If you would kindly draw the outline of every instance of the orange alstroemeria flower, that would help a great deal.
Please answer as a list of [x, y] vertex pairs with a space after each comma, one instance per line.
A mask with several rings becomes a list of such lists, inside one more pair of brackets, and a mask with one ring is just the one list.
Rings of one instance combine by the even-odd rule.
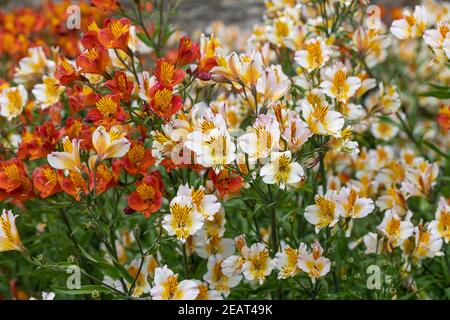
[[80, 139], [80, 149], [87, 150], [92, 149], [92, 132], [94, 128], [84, 123], [82, 119], [70, 117], [66, 119], [65, 127], [63, 130], [64, 135], [69, 137], [72, 140], [76, 138]]
[[75, 68], [68, 60], [64, 58], [60, 58], [59, 62], [57, 65], [55, 73], [55, 77], [62, 85], [66, 85], [71, 83], [79, 78], [79, 75], [75, 69]]
[[133, 81], [129, 80], [125, 72], [119, 71], [115, 73], [114, 78], [113, 80], [109, 80], [105, 82], [105, 86], [109, 88], [113, 93], [113, 94], [118, 95], [120, 96], [120, 100], [123, 100], [127, 102], [130, 101], [130, 97], [134, 87], [134, 85]]
[[105, 28], [101, 29], [98, 33], [98, 40], [105, 48], [120, 49], [126, 52], [129, 51], [128, 47], [128, 43], [130, 35], [129, 33], [129, 29], [131, 25], [131, 21], [127, 18], [113, 19], [114, 18], [105, 20]]
[[188, 36], [185, 36], [180, 39], [180, 43], [178, 49], [178, 53], [175, 64], [177, 68], [178, 67], [184, 66], [200, 59], [200, 48], [198, 44], [193, 42], [192, 41]]
[[81, 73], [87, 73], [98, 74], [103, 75], [111, 65], [111, 60], [108, 53], [107, 49], [100, 45], [96, 46], [86, 50], [77, 58], [76, 63], [79, 68]]
[[120, 166], [113, 163], [112, 169], [105, 165], [104, 163], [100, 163], [95, 170], [96, 175], [94, 181], [94, 173], [92, 170], [90, 176], [91, 190], [94, 190], [94, 184], [97, 196], [98, 195], [117, 185], [118, 183], [120, 172]]
[[115, 125], [119, 124], [123, 122], [127, 119], [127, 115], [123, 109], [120, 105], [120, 95], [108, 95], [100, 98], [96, 103], [96, 108], [89, 111], [85, 119], [86, 122], [93, 122], [97, 126], [103, 126], [108, 129]]
[[173, 64], [166, 59], [162, 58], [157, 60], [154, 75], [160, 84], [164, 85], [162, 86], [172, 87], [182, 82], [186, 74], [183, 69], [176, 69], [174, 64]]
[[228, 170], [225, 169], [216, 174], [213, 169], [209, 171], [209, 177], [212, 181], [214, 186], [216, 187], [219, 192], [220, 196], [223, 197], [228, 194], [238, 192], [242, 188], [243, 184], [243, 178], [238, 175], [234, 175]]
[[16, 158], [11, 159], [0, 162], [0, 189], [4, 190], [8, 194], [7, 198], [12, 197], [16, 202], [20, 202], [25, 201], [33, 197], [34, 195], [31, 181], [27, 174], [26, 169], [22, 161]]
[[150, 107], [152, 111], [165, 120], [169, 120], [171, 116], [178, 112], [182, 108], [183, 102], [181, 97], [173, 93], [173, 89], [171, 87], [167, 87], [158, 83], [150, 89], [150, 99], [151, 97]]
[[39, 167], [35, 168], [33, 172], [32, 177], [33, 184], [38, 193], [41, 198], [46, 198], [55, 194], [62, 191], [62, 190], [59, 184], [57, 171], [48, 165], [46, 165]]
[[162, 185], [160, 179], [153, 174], [149, 174], [140, 181], [136, 182], [136, 191], [128, 195], [128, 206], [132, 209], [136, 211], [142, 212], [147, 219], [151, 214], [155, 212], [161, 207], [162, 199], [162, 192], [161, 194]]
[[86, 194], [89, 192], [88, 185], [86, 181], [81, 174], [75, 171], [70, 171], [66, 177], [63, 171], [58, 171], [58, 180], [61, 187], [64, 192], [72, 196], [79, 202], [82, 194]]
[[33, 132], [24, 131], [17, 155], [19, 158], [23, 159], [28, 157], [30, 160], [34, 160], [39, 159], [45, 157], [54, 150], [56, 145], [61, 138], [61, 132], [56, 128], [52, 122], [47, 122], [41, 126], [36, 127]]
[[155, 164], [156, 160], [152, 155], [151, 150], [146, 148], [140, 143], [133, 142], [128, 152], [123, 159], [120, 160], [124, 168], [129, 174], [133, 175], [140, 174], [145, 175], [148, 169]]

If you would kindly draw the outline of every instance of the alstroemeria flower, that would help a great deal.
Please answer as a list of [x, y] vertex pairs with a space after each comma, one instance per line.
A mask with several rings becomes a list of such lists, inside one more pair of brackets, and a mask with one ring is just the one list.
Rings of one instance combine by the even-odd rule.
[[306, 244], [301, 243], [298, 251], [299, 252], [298, 265], [301, 270], [307, 273], [310, 277], [313, 284], [320, 277], [325, 276], [329, 272], [331, 264], [329, 259], [322, 256], [323, 250], [319, 242], [314, 242], [311, 246], [311, 252], [308, 252]]
[[118, 127], [113, 127], [107, 132], [104, 127], [100, 126], [95, 131], [92, 136], [92, 142], [97, 154], [96, 162], [100, 162], [109, 158], [121, 158], [128, 152], [130, 147], [130, 143]]
[[134, 175], [139, 174], [145, 175], [148, 169], [155, 164], [156, 160], [153, 156], [150, 149], [146, 149], [141, 143], [132, 142], [129, 150], [125, 156], [121, 161], [121, 163], [126, 171], [130, 174]]
[[164, 86], [168, 87], [172, 87], [180, 83], [184, 78], [186, 74], [183, 69], [176, 69], [174, 64], [169, 61], [165, 58], [157, 59], [156, 67], [154, 71], [154, 75], [158, 81], [160, 83]]
[[3, 213], [0, 217], [0, 252], [10, 251], [13, 250], [22, 251], [25, 249], [21, 242], [19, 233], [16, 226], [15, 221], [18, 216], [13, 215], [12, 211], [3, 209]]
[[339, 134], [343, 127], [345, 121], [342, 115], [338, 112], [330, 109], [324, 98], [318, 94], [312, 93], [307, 96], [301, 104], [302, 110], [302, 114], [307, 124], [310, 131], [315, 134], [322, 135], [331, 135], [335, 136]]
[[62, 138], [63, 152], [53, 152], [47, 156], [47, 160], [52, 167], [59, 170], [64, 170], [75, 171], [81, 173], [82, 167], [79, 151], [80, 145], [80, 141], [76, 139], [70, 141], [68, 137]]
[[200, 59], [200, 48], [198, 44], [193, 42], [192, 41], [188, 36], [184, 36], [180, 39], [180, 43], [178, 49], [178, 53], [177, 55], [175, 64], [177, 67], [181, 67]]
[[274, 263], [269, 255], [269, 251], [264, 244], [260, 243], [255, 243], [250, 247], [248, 251], [248, 255], [242, 267], [242, 272], [244, 276], [247, 280], [253, 281], [254, 280], [258, 281], [260, 285], [264, 282], [265, 278], [270, 275], [274, 267]]
[[199, 293], [199, 289], [197, 288], [197, 284], [191, 280], [184, 280], [179, 282], [178, 278], [178, 274], [175, 274], [165, 266], [161, 268], [159, 267], [155, 269], [155, 274], [154, 278], [155, 284], [153, 288], [152, 287], [150, 293], [153, 300], [194, 300]]
[[96, 108], [89, 110], [84, 121], [88, 122], [92, 122], [96, 125], [104, 126], [107, 130], [108, 129], [115, 125], [119, 124], [123, 122], [127, 119], [127, 115], [123, 109], [120, 105], [120, 95], [108, 95], [100, 98], [95, 104]]
[[36, 99], [36, 104], [38, 104], [42, 109], [46, 109], [51, 106], [59, 102], [61, 94], [63, 93], [65, 88], [59, 84], [59, 83], [55, 78], [44, 76], [42, 84], [36, 84], [32, 92]]
[[76, 80], [79, 78], [79, 74], [75, 68], [74, 63], [68, 62], [70, 61], [63, 57], [60, 57], [56, 68], [55, 74], [55, 78], [63, 85], [67, 85]]
[[438, 207], [435, 215], [435, 219], [430, 224], [430, 228], [433, 229], [447, 244], [450, 240], [450, 206], [444, 197], [440, 197]]
[[343, 64], [339, 63], [331, 67], [325, 69], [323, 77], [324, 81], [320, 85], [321, 90], [327, 95], [332, 98], [336, 98], [340, 103], [346, 103], [355, 93], [359, 89], [361, 85], [361, 81], [358, 77], [348, 76], [348, 72], [346, 67]]
[[108, 51], [102, 46], [98, 45], [86, 50], [81, 54], [77, 57], [76, 63], [79, 68], [81, 73], [89, 73], [103, 75], [107, 71], [111, 64], [111, 60]]
[[303, 169], [301, 165], [296, 162], [292, 162], [292, 156], [290, 151], [286, 151], [284, 152], [271, 152], [271, 158], [270, 163], [265, 164], [261, 169], [260, 174], [262, 177], [264, 182], [268, 184], [278, 184], [281, 189], [285, 189], [286, 185], [296, 183], [302, 180], [305, 174]]
[[407, 39], [413, 39], [422, 36], [428, 24], [429, 18], [429, 14], [424, 6], [415, 6], [414, 14], [408, 10], [404, 10], [403, 15], [404, 19], [394, 20], [390, 29], [390, 30], [395, 37], [402, 40]]
[[119, 95], [121, 99], [127, 102], [130, 100], [130, 97], [134, 87], [134, 82], [128, 79], [128, 77], [126, 73], [121, 71], [119, 71], [114, 74], [114, 76], [113, 80], [109, 80], [105, 82], [105, 86], [109, 88], [113, 93], [115, 95]]
[[28, 94], [26, 90], [23, 85], [18, 85], [20, 86], [7, 88], [0, 92], [0, 115], [4, 117], [9, 121], [18, 116], [22, 113], [23, 109], [26, 105], [28, 100]]
[[384, 218], [380, 225], [377, 226], [377, 229], [385, 236], [387, 240], [389, 245], [387, 250], [391, 250], [396, 247], [402, 245], [403, 241], [404, 241], [413, 235], [414, 226], [410, 220], [410, 216], [407, 216], [403, 221], [393, 210], [387, 210], [385, 213]]
[[310, 223], [314, 225], [317, 234], [323, 228], [329, 227], [333, 227], [338, 221], [339, 217], [339, 212], [336, 205], [337, 195], [336, 191], [332, 190], [328, 190], [325, 195], [315, 195], [314, 199], [315, 205], [306, 206], [304, 214], [306, 220]]
[[149, 174], [140, 181], [136, 182], [136, 191], [135, 191], [128, 195], [128, 206], [132, 209], [143, 213], [145, 217], [149, 217], [151, 213], [156, 212], [161, 206], [162, 200], [162, 196], [161, 189], [163, 189], [162, 183], [159, 180], [154, 174]]
[[313, 70], [322, 68], [329, 59], [330, 57], [331, 51], [322, 38], [316, 37], [305, 42], [304, 49], [295, 53], [295, 61], [309, 72], [313, 71]]
[[181, 97], [173, 92], [173, 88], [164, 86], [162, 84], [158, 83], [150, 89], [150, 107], [152, 111], [162, 118], [166, 120], [170, 119], [172, 115], [176, 114], [183, 106], [183, 102]]
[[357, 218], [362, 218], [368, 215], [374, 210], [375, 206], [373, 200], [368, 198], [363, 198], [359, 196], [359, 188], [355, 186], [350, 186], [349, 188], [345, 187], [340, 190], [337, 199], [338, 204], [337, 204], [340, 215], [344, 217]]
[[98, 39], [101, 44], [106, 48], [120, 49], [124, 51], [128, 51], [128, 43], [130, 35], [129, 30], [131, 23], [130, 19], [124, 18], [116, 19], [112, 18], [105, 21], [105, 27], [98, 32]]
[[165, 215], [162, 223], [163, 227], [171, 236], [175, 235], [177, 239], [184, 243], [188, 237], [200, 230], [204, 222], [203, 216], [197, 212], [191, 200], [185, 196], [175, 196], [170, 203], [170, 214]]
[[33, 172], [32, 178], [34, 187], [39, 191], [39, 196], [42, 198], [46, 198], [55, 194], [62, 190], [59, 184], [57, 171], [52, 168], [48, 165], [43, 165], [45, 166], [35, 168]]

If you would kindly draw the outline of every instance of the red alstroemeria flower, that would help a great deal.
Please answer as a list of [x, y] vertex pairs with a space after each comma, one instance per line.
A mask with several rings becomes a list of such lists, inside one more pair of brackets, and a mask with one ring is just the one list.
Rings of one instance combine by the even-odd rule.
[[243, 184], [243, 178], [238, 175], [234, 175], [228, 170], [225, 169], [216, 174], [213, 169], [209, 171], [209, 178], [212, 180], [213, 184], [219, 192], [220, 196], [223, 197], [228, 194], [238, 192], [241, 188]]
[[193, 42], [192, 41], [188, 36], [185, 36], [180, 39], [180, 42], [178, 50], [178, 54], [176, 60], [176, 64], [175, 62], [176, 67], [181, 67], [191, 63], [200, 59], [200, 48], [198, 44]]
[[23, 159], [24, 158], [29, 157], [30, 160], [34, 160], [39, 159], [45, 157], [54, 150], [56, 145], [61, 138], [62, 135], [60, 131], [56, 129], [55, 125], [51, 122], [46, 122], [45, 124], [36, 127], [33, 132], [25, 131], [22, 136], [22, 140], [17, 154], [19, 158]]
[[124, 169], [130, 174], [133, 175], [140, 174], [145, 175], [148, 169], [155, 164], [156, 160], [152, 155], [151, 150], [144, 148], [143, 144], [139, 143], [133, 142], [128, 152], [125, 156], [121, 161]]
[[45, 165], [40, 167], [35, 168], [32, 175], [32, 179], [34, 187], [38, 190], [38, 193], [41, 198], [46, 198], [55, 194], [62, 191], [62, 190], [59, 184], [57, 171], [48, 165]]
[[183, 81], [186, 73], [181, 69], [175, 69], [175, 65], [170, 62], [165, 58], [157, 59], [156, 67], [154, 71], [154, 75], [157, 79], [163, 86], [172, 87]]
[[25, 201], [33, 197], [34, 195], [31, 181], [27, 173], [23, 162], [16, 158], [11, 159], [0, 162], [0, 189], [4, 190], [8, 195], [8, 197], [12, 197], [16, 202], [20, 202]]
[[108, 129], [115, 125], [123, 122], [127, 119], [127, 115], [123, 109], [120, 105], [120, 99], [119, 95], [108, 95], [100, 98], [96, 103], [96, 108], [89, 111], [84, 121], [93, 122], [97, 126], [103, 126]]
[[136, 191], [128, 195], [128, 206], [132, 209], [136, 211], [142, 212], [147, 219], [152, 213], [157, 211], [161, 206], [162, 200], [161, 185], [160, 181], [155, 175], [151, 174], [146, 176], [140, 181], [136, 182]]
[[79, 79], [79, 75], [76, 71], [74, 66], [66, 59], [61, 57], [55, 71], [55, 78], [63, 85], [67, 85], [76, 80]]
[[150, 107], [157, 115], [166, 120], [169, 120], [171, 116], [178, 112], [182, 107], [182, 98], [179, 96], [174, 94], [172, 88], [164, 86], [158, 83], [150, 89], [150, 99], [151, 97]]
[[98, 45], [90, 49], [85, 50], [76, 60], [77, 65], [80, 69], [80, 73], [89, 73], [103, 75], [107, 70], [111, 64], [111, 61], [107, 49], [100, 45]]
[[73, 197], [78, 201], [80, 201], [82, 193], [85, 194], [89, 193], [88, 186], [86, 181], [80, 173], [73, 171], [71, 171], [66, 177], [63, 171], [58, 171], [58, 180], [63, 191]]
[[119, 95], [121, 100], [123, 100], [127, 102], [130, 100], [130, 97], [134, 87], [134, 85], [133, 81], [129, 80], [125, 72], [119, 71], [115, 73], [114, 78], [113, 80], [109, 80], [105, 82], [105, 86], [109, 88], [113, 93], [114, 94]]
[[98, 39], [101, 44], [106, 48], [120, 49], [126, 52], [129, 51], [128, 46], [129, 36], [130, 38], [129, 30], [131, 23], [129, 19], [125, 18], [115, 19], [112, 18], [105, 21], [105, 28], [101, 29], [98, 33]]

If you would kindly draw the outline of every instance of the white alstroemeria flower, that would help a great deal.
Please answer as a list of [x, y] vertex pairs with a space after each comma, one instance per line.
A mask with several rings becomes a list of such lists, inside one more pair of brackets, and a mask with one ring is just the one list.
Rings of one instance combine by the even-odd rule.
[[293, 184], [298, 182], [302, 180], [305, 174], [304, 170], [302, 166], [296, 162], [292, 162], [292, 156], [290, 151], [286, 151], [284, 152], [271, 152], [271, 158], [270, 163], [265, 164], [261, 169], [260, 174], [264, 182], [268, 184], [278, 184], [281, 189], [285, 189], [287, 184]]
[[248, 256], [246, 260], [242, 266], [242, 270], [244, 277], [248, 280], [253, 281], [255, 280], [262, 284], [267, 276], [269, 275], [273, 269], [274, 265], [273, 260], [269, 256], [269, 251], [264, 244], [260, 243], [255, 243], [250, 247], [248, 252]]
[[315, 195], [315, 205], [311, 205], [305, 208], [305, 219], [310, 223], [314, 225], [317, 234], [322, 228], [332, 227], [338, 222], [339, 216], [339, 211], [336, 205], [337, 195], [336, 191], [332, 190], [328, 190], [325, 195]]
[[231, 288], [236, 287], [240, 283], [242, 279], [242, 275], [238, 274], [234, 274], [228, 275], [224, 274], [222, 268], [222, 264], [224, 260], [223, 256], [219, 254], [209, 256], [207, 264], [207, 272], [203, 278], [209, 284], [212, 289], [214, 289], [225, 296], [226, 298], [229, 294]]
[[207, 167], [219, 168], [223, 165], [229, 164], [236, 159], [236, 147], [232, 140], [231, 136], [225, 128], [215, 128], [206, 133], [195, 131], [188, 134], [185, 146], [196, 153], [196, 159], [197, 163]]
[[279, 270], [278, 279], [284, 279], [295, 276], [300, 270], [298, 266], [299, 251], [289, 246], [284, 246], [281, 252], [277, 252], [274, 259], [274, 264], [276, 269]]
[[311, 279], [313, 283], [319, 278], [326, 275], [329, 271], [331, 265], [330, 260], [322, 256], [323, 250], [319, 242], [314, 242], [311, 246], [311, 251], [308, 253], [306, 244], [301, 243], [298, 251], [298, 267], [303, 271], [307, 273]]
[[389, 245], [388, 249], [391, 249], [401, 245], [403, 242], [405, 240], [413, 235], [414, 225], [410, 221], [409, 215], [403, 221], [393, 210], [387, 210], [385, 213], [384, 218], [380, 225], [377, 226], [378, 230], [383, 233], [387, 240]]
[[322, 68], [329, 59], [330, 57], [331, 51], [324, 41], [321, 37], [315, 37], [305, 42], [304, 46], [305, 50], [300, 50], [295, 53], [295, 60], [301, 67], [305, 68], [308, 72], [312, 72], [313, 70]]
[[23, 109], [26, 105], [28, 100], [28, 93], [23, 85], [18, 85], [20, 86], [5, 88], [0, 94], [0, 115], [4, 117], [9, 121], [18, 116], [22, 113]]
[[62, 139], [63, 150], [65, 151], [59, 152], [54, 152], [50, 153], [47, 157], [48, 162], [50, 165], [52, 167], [59, 170], [64, 170], [75, 171], [81, 174], [82, 166], [80, 156], [80, 141], [74, 138], [71, 142], [67, 136]]
[[202, 228], [204, 221], [202, 214], [197, 213], [189, 197], [183, 196], [176, 196], [170, 203], [170, 214], [165, 215], [162, 223], [163, 227], [168, 233], [171, 236], [175, 235], [177, 239], [184, 243], [189, 236], [193, 235]]
[[301, 106], [302, 110], [302, 114], [307, 124], [309, 129], [313, 134], [324, 135], [338, 135], [342, 129], [344, 125], [345, 121], [341, 113], [331, 110], [323, 97], [316, 94], [312, 94], [302, 101]]
[[99, 162], [109, 158], [120, 158], [124, 156], [129, 150], [131, 144], [118, 127], [111, 127], [108, 133], [105, 128], [99, 125], [95, 131], [92, 136], [92, 142], [97, 154], [96, 160]]
[[157, 82], [157, 80], [155, 76], [150, 76], [150, 74], [146, 71], [143, 72], [138, 74], [139, 84], [139, 97], [144, 101], [148, 103], [150, 102], [150, 90]]
[[426, 30], [423, 36], [425, 43], [431, 47], [435, 49], [441, 49], [445, 40], [446, 40], [448, 35], [450, 35], [450, 26], [448, 22], [446, 21], [441, 21], [437, 24], [436, 29], [434, 29]]
[[420, 263], [420, 261], [426, 258], [432, 258], [436, 256], [441, 256], [444, 254], [441, 250], [443, 242], [442, 238], [435, 231], [430, 225], [421, 225], [414, 227], [415, 243], [414, 251], [412, 252], [412, 256], [414, 260]]
[[273, 65], [267, 68], [262, 72], [261, 77], [257, 81], [256, 87], [256, 91], [262, 95], [266, 104], [266, 108], [270, 107], [274, 103], [283, 97], [290, 87], [291, 83], [288, 77], [284, 74], [280, 65]]
[[324, 81], [320, 85], [321, 90], [327, 95], [332, 98], [334, 98], [341, 102], [345, 104], [356, 92], [361, 86], [361, 79], [357, 77], [352, 76], [348, 76], [348, 72], [346, 67], [341, 63], [339, 63], [325, 69], [323, 73], [323, 77]]
[[339, 192], [337, 198], [337, 204], [338, 210], [341, 216], [345, 217], [349, 217], [353, 219], [365, 217], [373, 211], [375, 207], [373, 200], [369, 198], [364, 198], [359, 196], [360, 190], [358, 187], [351, 185], [353, 186], [342, 188]]
[[20, 251], [24, 250], [24, 247], [21, 242], [20, 236], [17, 229], [15, 221], [18, 216], [13, 214], [11, 210], [7, 211], [8, 210], [3, 209], [2, 215], [0, 217], [0, 252], [15, 250]]
[[202, 185], [199, 189], [190, 188], [187, 184], [185, 185], [181, 185], [178, 190], [177, 196], [186, 196], [190, 198], [195, 207], [195, 210], [204, 217], [205, 220], [210, 220], [210, 221], [214, 220], [214, 215], [220, 211], [221, 205], [218, 201], [217, 196], [210, 194], [205, 194], [205, 189]]
[[150, 293], [153, 300], [194, 300], [198, 296], [199, 292], [198, 286], [195, 281], [189, 280], [178, 281], [178, 274], [175, 274], [165, 266], [161, 268], [159, 267], [155, 269], [155, 274], [154, 279], [155, 283], [154, 287], [151, 288]]
[[64, 92], [64, 87], [60, 85], [58, 81], [54, 78], [45, 76], [43, 78], [43, 83], [35, 85], [32, 92], [36, 99], [36, 104], [40, 106], [43, 110], [59, 102], [61, 94]]
[[430, 224], [430, 228], [437, 234], [447, 243], [450, 241], [450, 206], [444, 197], [441, 197], [439, 201], [438, 207], [435, 215], [435, 219]]
[[415, 6], [414, 14], [407, 10], [403, 10], [403, 19], [395, 20], [392, 24], [390, 30], [393, 35], [397, 38], [401, 40], [415, 38], [422, 36], [428, 24], [429, 18], [429, 14], [424, 6]]
[[48, 60], [45, 55], [44, 51], [42, 47], [34, 47], [28, 49], [28, 56], [22, 58], [19, 62], [19, 67], [15, 69], [14, 83], [27, 85], [36, 82], [40, 80], [44, 74], [50, 74], [54, 73], [55, 65], [54, 61]]
[[274, 117], [272, 117], [265, 115], [260, 115], [252, 127], [248, 129], [247, 133], [238, 138], [238, 144], [240, 149], [249, 156], [249, 161], [252, 165], [259, 159], [268, 157], [272, 151], [277, 151], [279, 147], [280, 135], [280, 131], [279, 124]]

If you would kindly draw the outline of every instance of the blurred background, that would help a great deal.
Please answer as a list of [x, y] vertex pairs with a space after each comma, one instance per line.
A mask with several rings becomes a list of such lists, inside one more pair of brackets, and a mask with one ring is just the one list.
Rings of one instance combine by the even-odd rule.
[[[254, 24], [262, 21], [262, 16], [264, 9], [264, 0], [182, 0], [179, 9], [179, 14], [176, 19], [178, 24], [185, 30], [189, 32], [203, 28], [215, 21], [222, 21], [228, 25], [235, 25], [245, 31], [249, 30]], [[41, 0], [0, 0], [0, 10], [7, 10], [16, 7], [35, 6], [43, 1]], [[395, 7], [412, 6], [420, 1], [414, 0], [371, 0], [370, 4], [381, 4], [388, 9]], [[121, 0], [122, 4], [133, 0]], [[78, 1], [75, 0], [71, 2], [75, 5]], [[58, 0], [53, 1], [58, 3]]]

